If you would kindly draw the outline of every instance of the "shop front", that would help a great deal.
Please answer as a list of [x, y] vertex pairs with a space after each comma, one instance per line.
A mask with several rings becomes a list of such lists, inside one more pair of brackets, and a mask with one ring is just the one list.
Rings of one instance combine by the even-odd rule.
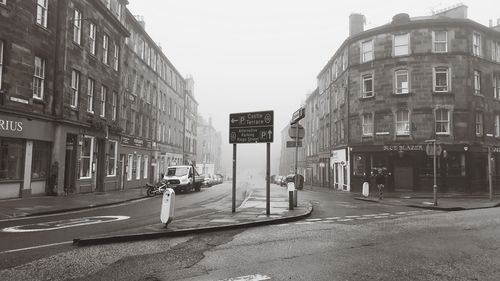
[[343, 149], [332, 150], [330, 161], [331, 165], [330, 167], [332, 175], [332, 187], [337, 190], [350, 191], [350, 174], [349, 167], [350, 169], [348, 158], [347, 148], [341, 148]]
[[52, 194], [54, 191], [49, 183], [51, 180], [51, 172], [50, 163], [54, 134], [54, 127], [51, 121], [47, 120], [39, 120], [31, 118], [26, 118], [2, 113], [0, 116], [0, 199], [25, 197], [33, 195], [45, 195]]
[[151, 179], [152, 175], [152, 163], [155, 162], [157, 166], [159, 161], [152, 161], [153, 158], [156, 158], [153, 150], [151, 141], [133, 137], [126, 137], [122, 136], [120, 139], [120, 161], [121, 165], [120, 169], [124, 171], [120, 178], [121, 188], [124, 189], [129, 189], [144, 186], [149, 182], [154, 182], [154, 179]]
[[[390, 174], [386, 181], [386, 189], [393, 192], [432, 192], [434, 177], [434, 156], [428, 154], [426, 150], [428, 144], [406, 144], [356, 146], [351, 148], [352, 169], [352, 191], [360, 192], [364, 181], [369, 181], [370, 189], [374, 192], [374, 175], [378, 169], [386, 169]], [[482, 161], [481, 147], [473, 147], [463, 144], [439, 144], [439, 153], [436, 157], [436, 179], [439, 192], [466, 192], [477, 189], [484, 185], [480, 180], [485, 178], [483, 174], [486, 170], [485, 165]]]

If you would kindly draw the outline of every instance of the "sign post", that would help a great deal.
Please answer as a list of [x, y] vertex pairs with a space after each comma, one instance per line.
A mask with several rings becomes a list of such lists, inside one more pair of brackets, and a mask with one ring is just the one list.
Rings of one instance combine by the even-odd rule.
[[[299, 139], [303, 138], [305, 134], [305, 129], [297, 123], [305, 117], [305, 109], [306, 108], [302, 107], [293, 113], [291, 123], [290, 121], [291, 126], [291, 130], [289, 132], [290, 137], [295, 139], [295, 159], [294, 180], [294, 184], [295, 188], [293, 191], [293, 197], [292, 201], [294, 206], [297, 207], [298, 202], [298, 198], [297, 189], [299, 180], [297, 172], [298, 170], [298, 155]], [[289, 209], [293, 211], [293, 207]], [[295, 131], [294, 128], [292, 128], [295, 127]]]
[[432, 140], [427, 140], [424, 142], [431, 143], [432, 143], [432, 147], [428, 144], [426, 148], [427, 155], [431, 156], [432, 154], [433, 156], [433, 206], [438, 206], [437, 195], [437, 188], [438, 190], [436, 178], [437, 170], [437, 160], [436, 156], [441, 154], [442, 150], [441, 146], [436, 147], [436, 140], [434, 139]]
[[233, 143], [233, 175], [232, 198], [232, 212], [235, 213], [236, 175], [236, 148], [238, 143], [266, 143], [267, 150], [266, 155], [266, 215], [270, 216], [270, 143], [273, 142], [273, 132], [274, 128], [273, 124], [274, 120], [274, 111], [262, 111], [258, 112], [231, 113], [229, 117], [229, 143]]

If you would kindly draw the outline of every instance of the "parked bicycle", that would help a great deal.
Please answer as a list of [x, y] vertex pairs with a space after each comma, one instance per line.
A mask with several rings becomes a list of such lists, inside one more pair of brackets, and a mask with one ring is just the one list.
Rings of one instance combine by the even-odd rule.
[[147, 194], [148, 197], [152, 197], [158, 195], [162, 195], [164, 192], [168, 187], [168, 185], [166, 181], [162, 180], [155, 185], [147, 183], [146, 182]]

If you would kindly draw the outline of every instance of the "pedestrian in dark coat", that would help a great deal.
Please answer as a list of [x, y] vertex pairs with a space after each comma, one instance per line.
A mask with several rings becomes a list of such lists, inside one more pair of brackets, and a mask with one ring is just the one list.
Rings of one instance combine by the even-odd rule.
[[386, 180], [386, 176], [384, 171], [382, 170], [384, 169], [378, 169], [377, 173], [375, 177], [376, 184], [379, 192], [379, 200], [382, 200], [383, 198], [383, 191], [385, 184]]

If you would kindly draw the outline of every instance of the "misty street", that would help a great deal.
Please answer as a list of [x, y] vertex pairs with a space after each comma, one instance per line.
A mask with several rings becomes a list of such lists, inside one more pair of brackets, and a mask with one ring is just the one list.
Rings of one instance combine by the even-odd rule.
[[0, 0], [0, 281], [115, 280], [148, 281], [178, 280], [187, 281], [340, 280], [448, 281], [500, 280], [500, 2], [483, 0], [460, 2], [450, 0], [390, 1], [188, 0]]

